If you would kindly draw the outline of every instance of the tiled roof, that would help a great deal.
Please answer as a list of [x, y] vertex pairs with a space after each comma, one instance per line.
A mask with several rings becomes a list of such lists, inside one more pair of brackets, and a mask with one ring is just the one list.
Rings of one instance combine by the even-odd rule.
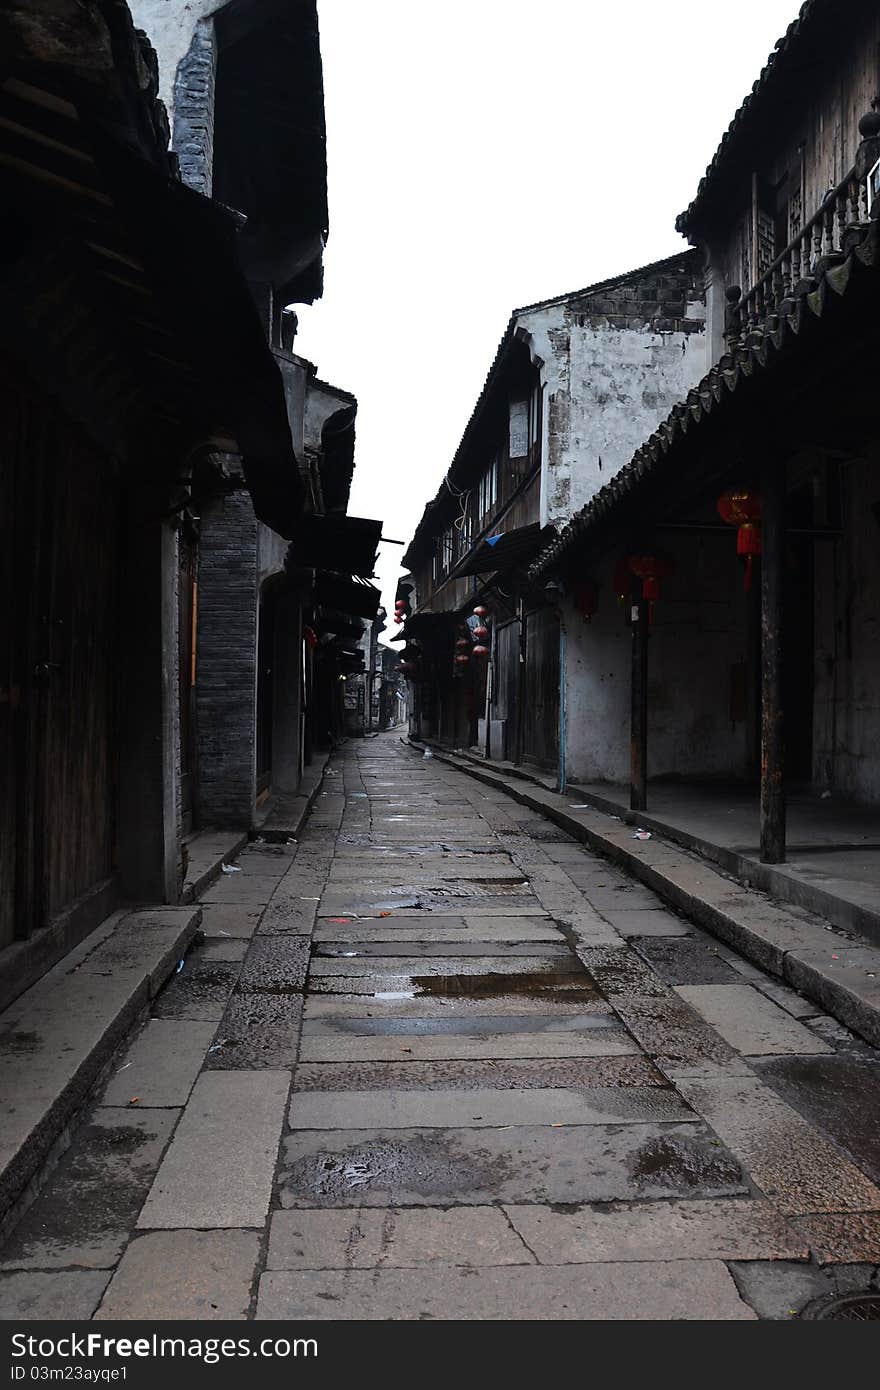
[[852, 235], [857, 242], [839, 264], [830, 264], [819, 276], [815, 290], [783, 302], [779, 313], [769, 320], [759, 342], [751, 341], [725, 354], [673, 410], [622, 470], [592, 498], [539, 556], [528, 572], [533, 581], [556, 566], [599, 522], [605, 520], [622, 502], [633, 500], [641, 484], [667, 468], [671, 473], [676, 463], [676, 444], [706, 417], [728, 408], [744, 384], [761, 372], [772, 371], [781, 356], [790, 352], [797, 340], [841, 298], [880, 272], [880, 221], [873, 220]]
[[691, 248], [683, 247], [680, 252], [581, 288], [513, 309], [480, 392], [451, 463], [434, 498], [427, 503], [408, 548], [402, 559], [403, 564], [410, 565], [415, 561], [418, 543], [424, 535], [431, 535], [428, 524], [434, 511], [448, 496], [446, 481], [449, 477], [455, 485], [455, 472], [466, 453], [472, 432], [489, 396], [504, 358], [514, 340], [517, 323], [520, 316], [613, 288], [633, 278], [654, 272], [669, 264], [695, 254]]
[[759, 95], [763, 96], [770, 84], [778, 80], [780, 72], [785, 72], [791, 49], [797, 45], [804, 29], [821, 12], [840, 7], [840, 0], [804, 0], [798, 15], [775, 45], [757, 79], [736, 112], [698, 186], [697, 193], [687, 209], [677, 217], [675, 227], [680, 233], [687, 234], [691, 222], [711, 182], [727, 163], [732, 146], [738, 139]]

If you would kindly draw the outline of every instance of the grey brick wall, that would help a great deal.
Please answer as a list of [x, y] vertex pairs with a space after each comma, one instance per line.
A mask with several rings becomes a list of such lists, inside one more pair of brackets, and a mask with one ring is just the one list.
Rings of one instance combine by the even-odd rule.
[[241, 490], [203, 505], [200, 532], [199, 585], [199, 621], [196, 684], [198, 738], [199, 815], [202, 827], [245, 827], [252, 824], [256, 792], [256, 715], [258, 579], [257, 522], [248, 493]]
[[188, 52], [178, 66], [174, 86], [174, 124], [172, 146], [179, 159], [182, 180], [190, 187], [210, 197], [212, 190], [215, 88], [217, 53], [213, 19], [208, 18], [198, 23]]
[[704, 332], [705, 296], [700, 254], [692, 250], [685, 252], [671, 264], [634, 273], [620, 284], [571, 300], [568, 314], [581, 326], [607, 324], [614, 328], [640, 329], [646, 327], [656, 332]]

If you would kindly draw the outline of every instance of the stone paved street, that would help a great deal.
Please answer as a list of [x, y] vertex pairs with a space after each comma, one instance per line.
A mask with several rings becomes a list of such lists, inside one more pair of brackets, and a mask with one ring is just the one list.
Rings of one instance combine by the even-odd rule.
[[880, 1251], [879, 1055], [800, 996], [749, 965], [535, 812], [391, 735], [346, 744], [333, 760], [300, 844], [253, 843], [202, 897], [204, 935], [120, 1056], [60, 1161], [0, 1252], [0, 1313], [10, 1318], [505, 1319], [787, 1319], [822, 1294], [876, 1285]]

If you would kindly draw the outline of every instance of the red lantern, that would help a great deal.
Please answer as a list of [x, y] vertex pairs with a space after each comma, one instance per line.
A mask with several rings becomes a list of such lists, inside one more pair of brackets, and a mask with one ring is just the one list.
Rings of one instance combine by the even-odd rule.
[[318, 637], [313, 628], [309, 626], [303, 626], [303, 637], [307, 645], [311, 648], [313, 648], [318, 645]]
[[395, 609], [400, 610], [406, 608], [407, 604], [407, 600], [403, 599], [397, 599], [395, 602]]
[[586, 581], [575, 586], [573, 592], [573, 598], [575, 606], [582, 615], [584, 620], [589, 622], [597, 610], [598, 604], [598, 588], [594, 581]]
[[660, 579], [671, 576], [674, 572], [674, 564], [669, 557], [658, 554], [637, 554], [629, 557], [628, 564], [632, 573], [642, 580], [642, 598], [650, 603], [649, 620], [653, 619], [654, 602], [660, 597], [661, 589]]
[[456, 641], [456, 648], [461, 651], [467, 650], [470, 644], [467, 638], [461, 638]]
[[473, 647], [473, 654], [479, 656], [487, 656], [490, 649], [484, 645], [477, 645]]
[[482, 625], [471, 628], [472, 636], [477, 639], [482, 639], [488, 637], [489, 631], [487, 627]]
[[760, 522], [761, 516], [761, 503], [760, 494], [750, 489], [731, 489], [718, 500], [717, 508], [720, 516], [726, 523], [737, 526], [737, 555], [746, 557], [744, 587], [746, 592], [750, 592], [752, 576], [753, 557], [762, 553]]
[[454, 657], [454, 660], [457, 665], [463, 665], [468, 664], [470, 659], [467, 654], [459, 654]]
[[487, 617], [489, 612], [488, 608], [482, 605], [479, 605], [473, 608], [473, 614], [478, 617], [483, 618]]

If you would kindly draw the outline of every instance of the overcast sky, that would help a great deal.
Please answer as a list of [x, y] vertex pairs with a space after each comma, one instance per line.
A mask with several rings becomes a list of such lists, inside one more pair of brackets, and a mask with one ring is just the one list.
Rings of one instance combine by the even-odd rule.
[[[671, 255], [686, 245], [673, 228], [676, 215], [689, 203], [727, 125], [798, 8], [794, 0], [644, 0], [319, 0], [328, 141], [330, 227], [323, 300], [301, 310], [297, 351], [317, 364], [320, 376], [354, 392], [359, 402], [352, 514], [383, 519], [385, 535], [408, 541], [454, 454], [512, 309]], [[382, 544], [378, 567], [385, 605], [391, 613], [402, 548]]]

